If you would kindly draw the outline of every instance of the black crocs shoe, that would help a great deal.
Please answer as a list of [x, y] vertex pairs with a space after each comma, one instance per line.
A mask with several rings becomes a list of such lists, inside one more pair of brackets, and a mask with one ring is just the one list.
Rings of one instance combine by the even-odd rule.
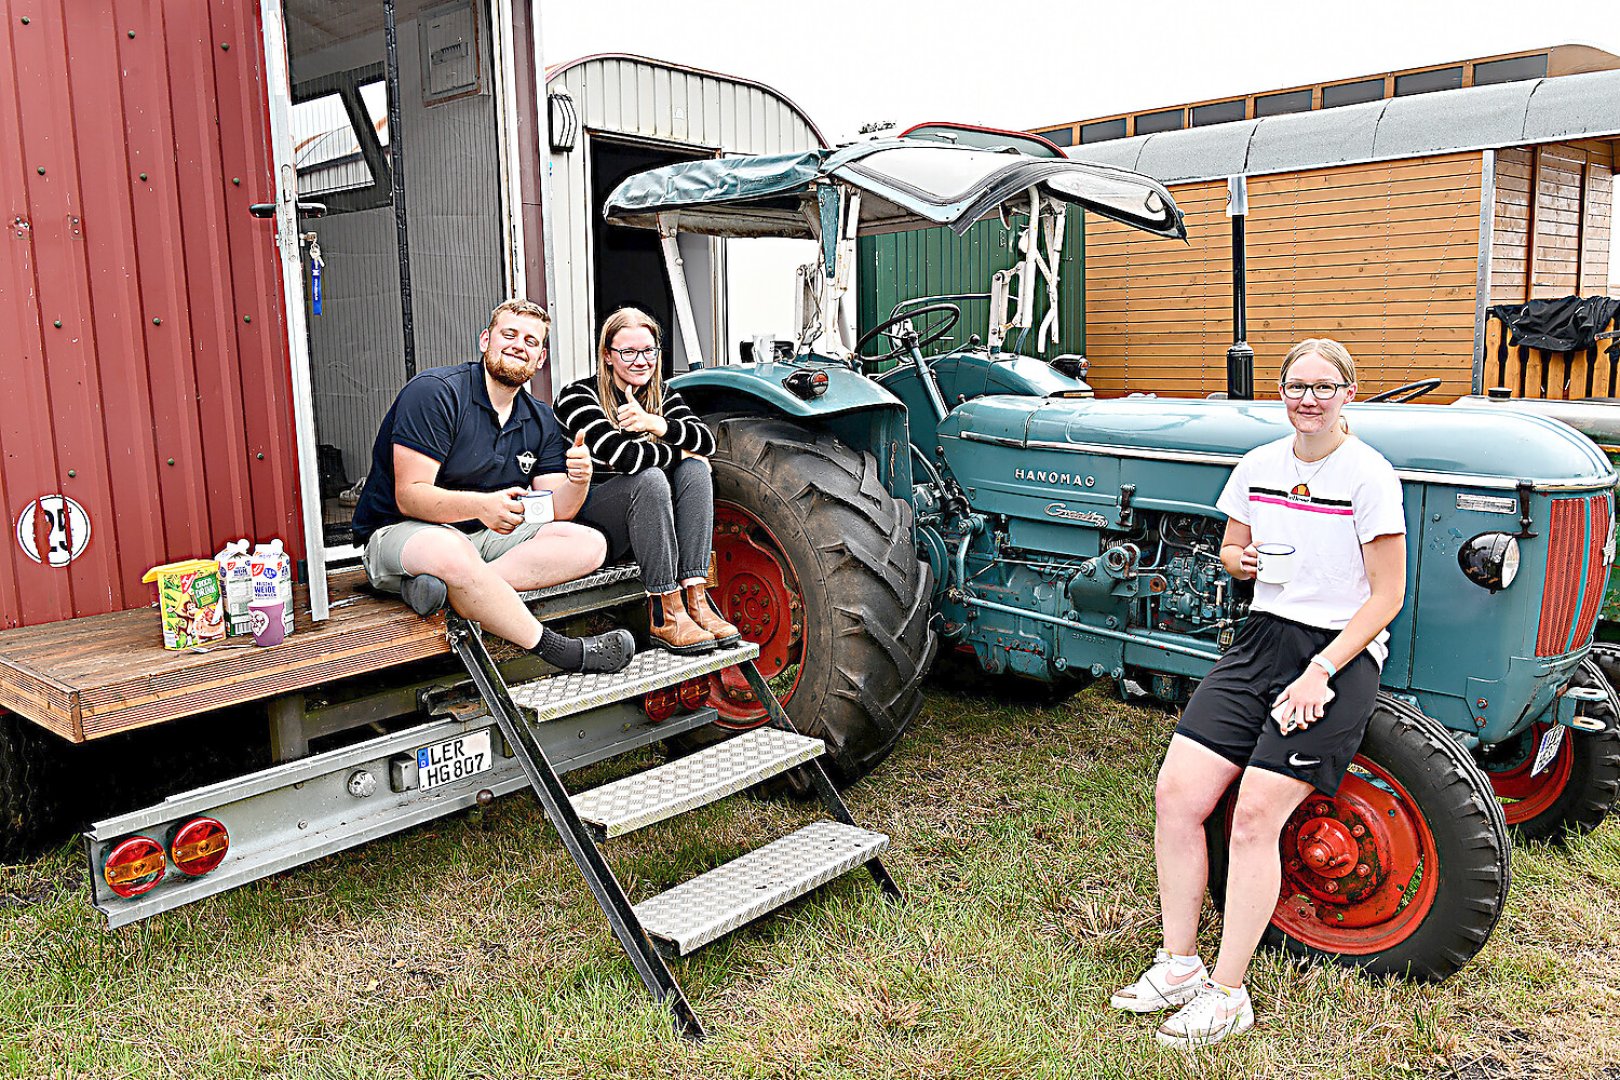
[[446, 606], [448, 594], [445, 582], [436, 576], [424, 574], [403, 577], [400, 593], [401, 599], [418, 615], [426, 617], [436, 614]]
[[621, 628], [602, 634], [582, 638], [583, 652], [581, 671], [588, 673], [614, 673], [626, 668], [635, 653], [635, 643], [630, 631]]

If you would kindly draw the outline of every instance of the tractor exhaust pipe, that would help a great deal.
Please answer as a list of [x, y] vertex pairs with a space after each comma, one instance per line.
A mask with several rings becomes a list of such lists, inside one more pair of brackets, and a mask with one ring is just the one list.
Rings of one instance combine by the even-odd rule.
[[1252, 400], [1254, 396], [1254, 352], [1247, 342], [1246, 297], [1246, 252], [1245, 229], [1247, 209], [1246, 178], [1240, 175], [1229, 178], [1229, 196], [1226, 213], [1232, 219], [1233, 321], [1234, 342], [1227, 352], [1227, 397], [1234, 400]]

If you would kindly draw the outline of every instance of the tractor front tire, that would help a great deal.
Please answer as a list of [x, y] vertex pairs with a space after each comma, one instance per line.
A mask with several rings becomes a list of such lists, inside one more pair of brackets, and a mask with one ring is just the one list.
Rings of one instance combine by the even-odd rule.
[[[1286, 824], [1280, 837], [1283, 888], [1264, 940], [1293, 954], [1420, 981], [1440, 981], [1452, 975], [1484, 946], [1504, 908], [1510, 882], [1510, 848], [1503, 811], [1468, 752], [1441, 725], [1397, 698], [1381, 692], [1359, 752], [1333, 799], [1313, 791]], [[1233, 788], [1206, 822], [1210, 890], [1218, 908], [1224, 907]]]
[[1594, 642], [1592, 654], [1581, 663], [1572, 681], [1575, 686], [1605, 691], [1604, 699], [1579, 704], [1578, 712], [1605, 721], [1605, 730], [1594, 732], [1565, 729], [1553, 757], [1532, 776], [1540, 743], [1551, 727], [1537, 722], [1514, 739], [1477, 749], [1474, 756], [1504, 803], [1504, 813], [1511, 832], [1517, 840], [1561, 843], [1569, 837], [1589, 833], [1608, 816], [1620, 794], [1620, 732], [1615, 726], [1620, 719], [1620, 698], [1615, 685], [1620, 676], [1620, 646]]
[[[775, 417], [730, 416], [713, 421], [718, 450], [713, 454], [718, 588], [712, 591], [726, 617], [761, 647], [759, 670], [772, 684], [797, 730], [826, 742], [828, 772], [843, 787], [867, 774], [890, 753], [922, 705], [922, 682], [937, 646], [930, 624], [931, 570], [916, 555], [912, 505], [891, 495], [881, 482], [877, 460], [830, 435]], [[724, 727], [739, 730], [765, 722], [763, 708], [735, 678], [719, 682], [714, 697]]]

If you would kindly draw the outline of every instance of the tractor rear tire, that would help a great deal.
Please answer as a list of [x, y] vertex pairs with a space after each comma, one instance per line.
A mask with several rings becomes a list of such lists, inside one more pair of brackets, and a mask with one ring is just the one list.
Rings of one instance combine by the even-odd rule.
[[[1322, 958], [1338, 964], [1419, 981], [1440, 981], [1452, 975], [1484, 946], [1504, 908], [1510, 881], [1510, 845], [1502, 809], [1468, 752], [1441, 725], [1397, 698], [1381, 692], [1359, 753], [1332, 801], [1313, 791], [1284, 827], [1280, 841], [1284, 887], [1264, 941], [1302, 958]], [[1206, 821], [1210, 891], [1218, 908], [1224, 907], [1228, 862], [1227, 838], [1236, 786]]]
[[[891, 495], [880, 480], [877, 459], [828, 435], [776, 417], [730, 416], [713, 421], [718, 448], [713, 456], [719, 587], [713, 592], [727, 618], [742, 627], [744, 638], [762, 642], [760, 671], [780, 687], [778, 693], [796, 729], [826, 742], [828, 772], [843, 787], [866, 775], [891, 752], [922, 705], [922, 683], [937, 645], [930, 623], [931, 569], [916, 555], [912, 505]], [[736, 731], [766, 720], [759, 703], [733, 686], [720, 706], [725, 724]]]
[[1578, 712], [1605, 720], [1608, 729], [1591, 733], [1567, 728], [1553, 757], [1534, 778], [1529, 775], [1547, 724], [1534, 724], [1514, 740], [1478, 749], [1474, 755], [1500, 797], [1509, 800], [1503, 808], [1512, 836], [1526, 842], [1542, 841], [1560, 844], [1570, 837], [1588, 834], [1608, 816], [1620, 795], [1620, 731], [1614, 726], [1620, 719], [1620, 699], [1615, 684], [1620, 675], [1620, 646], [1594, 642], [1592, 654], [1581, 663], [1572, 681], [1575, 686], [1605, 690], [1604, 700], [1581, 704]]

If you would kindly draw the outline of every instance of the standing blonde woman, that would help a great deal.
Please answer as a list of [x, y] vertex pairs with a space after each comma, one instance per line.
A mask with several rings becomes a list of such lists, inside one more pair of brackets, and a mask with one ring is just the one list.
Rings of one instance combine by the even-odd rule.
[[607, 535], [610, 560], [632, 553], [650, 596], [650, 630], [655, 643], [675, 653], [703, 652], [739, 640], [739, 630], [722, 617], [705, 591], [713, 536], [713, 483], [708, 457], [714, 452], [715, 438], [703, 422], [662, 379], [660, 331], [652, 317], [634, 308], [621, 308], [606, 318], [599, 338], [597, 373], [565, 387], [553, 405], [559, 419], [572, 438], [583, 439], [594, 463], [591, 491], [576, 519]]
[[[1137, 1013], [1179, 1008], [1155, 1033], [1162, 1044], [1185, 1047], [1209, 1044], [1253, 1026], [1253, 1008], [1243, 978], [1276, 905], [1280, 884], [1279, 836], [1288, 818], [1313, 789], [1333, 796], [1360, 744], [1374, 708], [1390, 623], [1402, 607], [1406, 572], [1405, 524], [1400, 483], [1388, 461], [1353, 435], [1339, 413], [1357, 392], [1353, 360], [1341, 344], [1327, 339], [1307, 339], [1289, 351], [1279, 375], [1279, 391], [1294, 433], [1245, 454], [1233, 471], [1216, 505], [1228, 518], [1221, 551], [1222, 566], [1237, 580], [1257, 577], [1257, 544], [1295, 548], [1292, 570], [1281, 585], [1257, 581], [1251, 611], [1237, 639], [1201, 682], [1179, 721], [1157, 779], [1155, 845], [1164, 939], [1154, 963], [1136, 982], [1113, 995], [1112, 1006]], [[1196, 932], [1208, 871], [1203, 824], [1233, 781], [1238, 781], [1220, 948], [1213, 972], [1197, 956]]]

